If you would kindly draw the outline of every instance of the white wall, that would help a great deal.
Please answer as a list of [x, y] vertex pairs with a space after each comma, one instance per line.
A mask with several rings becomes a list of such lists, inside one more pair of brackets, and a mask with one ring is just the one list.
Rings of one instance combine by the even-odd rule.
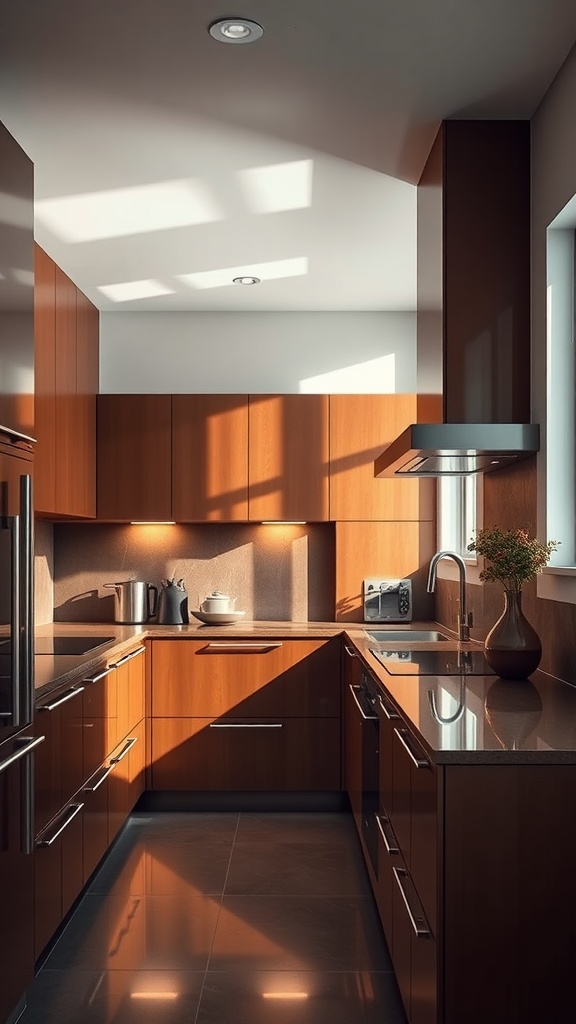
[[102, 312], [100, 323], [100, 392], [107, 393], [373, 393], [416, 392], [416, 312], [208, 313], [154, 313]]

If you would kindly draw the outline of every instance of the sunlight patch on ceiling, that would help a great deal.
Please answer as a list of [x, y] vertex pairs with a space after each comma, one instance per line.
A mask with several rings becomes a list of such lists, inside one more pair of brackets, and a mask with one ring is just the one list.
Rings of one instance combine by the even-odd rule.
[[312, 205], [313, 160], [309, 159], [241, 170], [238, 174], [246, 205], [255, 213], [262, 214], [307, 208]]
[[323, 373], [300, 381], [299, 393], [334, 394], [368, 394], [381, 393], [390, 394], [395, 393], [396, 388], [395, 373], [395, 354], [391, 353], [382, 357]]
[[199, 180], [186, 179], [37, 201], [34, 214], [42, 224], [65, 242], [76, 243], [118, 237], [215, 222], [223, 219], [223, 214], [207, 186]]
[[114, 302], [124, 302], [139, 299], [149, 298], [163, 295], [174, 294], [174, 289], [169, 288], [157, 281], [153, 280], [141, 280], [107, 285], [98, 286], [97, 290]]
[[298, 257], [290, 259], [258, 263], [184, 275], [178, 275], [178, 280], [196, 289], [206, 289], [230, 286], [237, 287], [233, 282], [234, 277], [253, 276], [260, 278], [261, 283], [268, 280], [300, 276], [308, 274], [308, 257]]

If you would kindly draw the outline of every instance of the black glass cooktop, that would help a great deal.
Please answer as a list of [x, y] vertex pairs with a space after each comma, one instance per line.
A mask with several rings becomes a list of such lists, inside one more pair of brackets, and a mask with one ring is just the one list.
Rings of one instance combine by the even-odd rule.
[[412, 650], [404, 650], [389, 651], [371, 648], [371, 652], [391, 675], [491, 675], [495, 674], [486, 660], [483, 653], [478, 651]]
[[35, 655], [53, 655], [57, 656], [68, 655], [79, 656], [88, 654], [114, 639], [110, 636], [83, 636], [76, 635], [72, 636], [40, 637], [35, 638]]

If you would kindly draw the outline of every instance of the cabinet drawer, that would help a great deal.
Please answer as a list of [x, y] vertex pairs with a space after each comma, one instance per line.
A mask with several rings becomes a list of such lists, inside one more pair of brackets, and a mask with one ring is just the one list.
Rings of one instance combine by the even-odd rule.
[[232, 718], [261, 717], [338, 717], [340, 713], [340, 640], [335, 638], [329, 641], [217, 641], [212, 642], [184, 641], [153, 641], [152, 646], [152, 716], [203, 717], [224, 716]]
[[233, 722], [203, 718], [174, 719], [156, 718], [152, 724], [152, 787], [157, 790], [308, 791], [335, 791], [340, 789], [340, 720], [331, 718], [305, 719], [237, 719]]
[[435, 929], [437, 922], [438, 810], [438, 771], [409, 731], [399, 722], [393, 725], [392, 750], [393, 793], [389, 816], [400, 850], [431, 925]]
[[144, 723], [141, 721], [122, 742], [112, 755], [109, 762], [114, 765], [108, 780], [108, 844], [112, 842], [134, 806], [143, 789], [144, 767], [144, 748], [145, 744]]
[[116, 668], [109, 668], [81, 681], [84, 687], [83, 700], [83, 778], [86, 779], [96, 771], [117, 743], [119, 739], [118, 732], [117, 678]]
[[435, 938], [410, 876], [401, 862], [393, 871], [392, 909], [393, 925], [392, 958], [399, 987], [410, 1024], [437, 1024], [437, 950]]
[[43, 698], [35, 707], [35, 734], [45, 736], [45, 740], [37, 749], [35, 756], [35, 834], [39, 833], [81, 786], [83, 779], [83, 731], [82, 727], [83, 705], [83, 687], [79, 685], [58, 691]]

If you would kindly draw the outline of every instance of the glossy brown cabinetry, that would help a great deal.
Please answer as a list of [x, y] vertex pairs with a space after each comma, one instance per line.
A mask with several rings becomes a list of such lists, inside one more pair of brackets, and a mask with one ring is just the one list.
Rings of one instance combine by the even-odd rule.
[[344, 643], [342, 672], [343, 688], [343, 787], [347, 793], [359, 836], [361, 835], [362, 760], [362, 740], [361, 721], [358, 716], [354, 693], [360, 687], [361, 663], [353, 648]]
[[156, 790], [225, 791], [340, 791], [340, 640], [325, 641], [152, 641], [152, 788]]
[[47, 738], [39, 747], [35, 767], [35, 811], [36, 839], [34, 857], [35, 881], [35, 956], [39, 957], [101, 859], [143, 790], [145, 750], [144, 731], [144, 661], [142, 648], [100, 672], [73, 685], [59, 689], [37, 703], [35, 717], [35, 731]]
[[49, 515], [91, 518], [96, 514], [96, 469], [95, 452], [96, 396], [98, 388], [99, 312], [42, 249], [35, 245], [35, 435], [38, 439], [36, 454], [35, 511]]
[[248, 521], [248, 399], [246, 395], [179, 394], [172, 396], [172, 518], [178, 522], [224, 521]]
[[97, 407], [97, 445], [98, 485], [97, 510], [99, 519], [118, 520], [168, 521], [172, 519], [171, 496], [172, 477], [171, 454], [171, 395], [99, 395]]
[[327, 395], [256, 395], [249, 398], [249, 517], [250, 521], [277, 520], [327, 521], [329, 517], [329, 399]]

